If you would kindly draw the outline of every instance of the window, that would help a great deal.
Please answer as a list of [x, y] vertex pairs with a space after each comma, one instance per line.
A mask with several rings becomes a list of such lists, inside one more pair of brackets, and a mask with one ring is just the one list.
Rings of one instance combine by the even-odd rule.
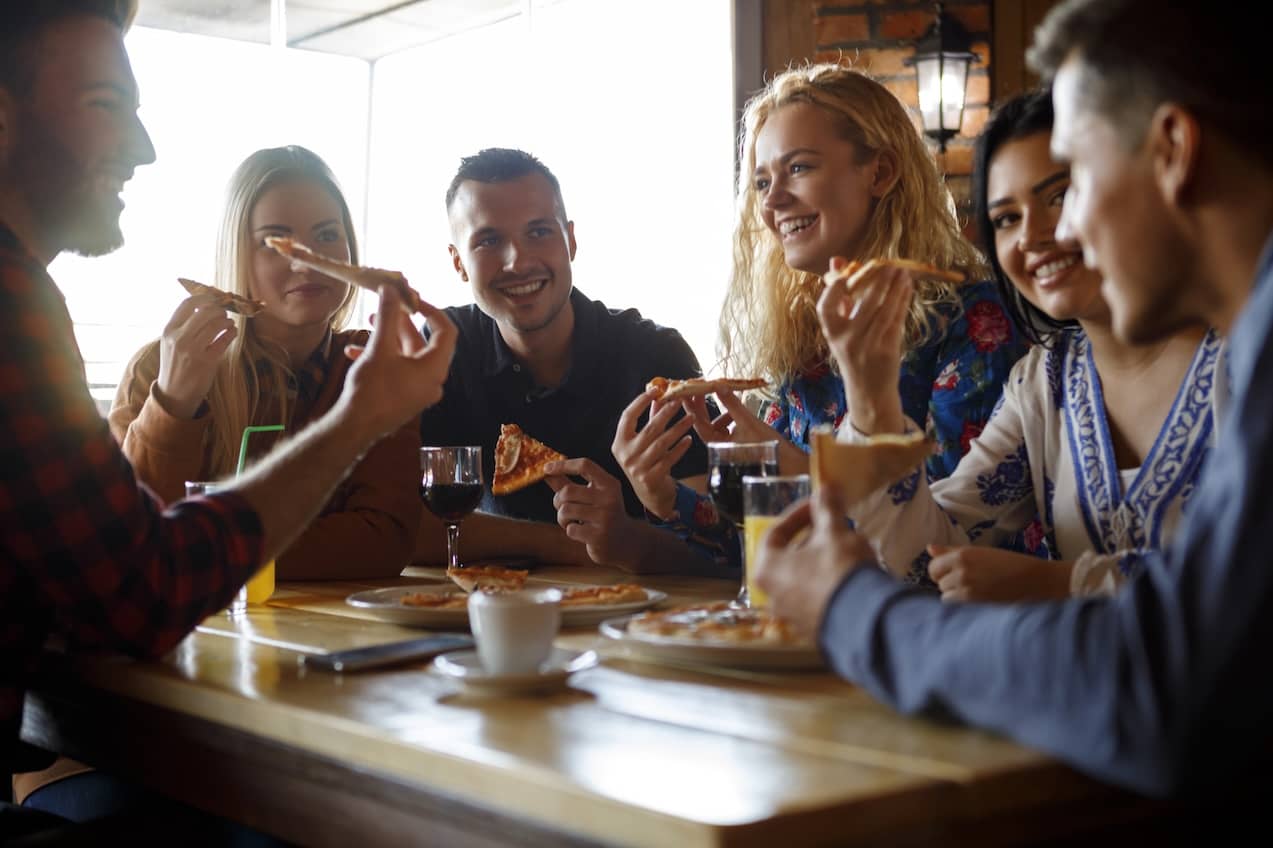
[[144, 28], [132, 30], [127, 41], [141, 90], [142, 114], [158, 153], [158, 162], [140, 169], [125, 190], [124, 249], [96, 260], [64, 255], [50, 269], [65, 294], [96, 397], [108, 402], [126, 361], [143, 343], [158, 336], [183, 294], [176, 276], [210, 280], [223, 188], [235, 165], [256, 148], [293, 143], [308, 146], [326, 159], [341, 181], [357, 221], [366, 262], [403, 270], [426, 296], [443, 305], [471, 302], [471, 293], [451, 269], [443, 195], [460, 157], [486, 146], [520, 146], [541, 157], [559, 177], [580, 246], [573, 279], [583, 292], [614, 307], [636, 307], [653, 320], [680, 329], [708, 369], [713, 364], [716, 321], [727, 275], [732, 223], [733, 111], [730, 4], [722, 0], [698, 3], [653, 0], [636, 6], [586, 0], [535, 3], [520, 14], [369, 63], [359, 59]]

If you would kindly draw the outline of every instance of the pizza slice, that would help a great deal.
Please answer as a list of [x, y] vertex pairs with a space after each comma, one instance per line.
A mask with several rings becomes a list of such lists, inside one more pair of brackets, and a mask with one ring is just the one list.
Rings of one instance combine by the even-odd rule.
[[467, 608], [468, 593], [455, 591], [453, 592], [416, 592], [403, 595], [399, 599], [399, 603], [406, 606], [439, 610], [461, 610]]
[[178, 277], [178, 281], [190, 295], [212, 295], [216, 300], [216, 305], [228, 311], [244, 315], [246, 317], [253, 317], [267, 308], [265, 303], [253, 300], [222, 289], [185, 278]]
[[644, 588], [636, 584], [613, 584], [615, 585], [599, 586], [575, 587], [561, 590], [562, 596], [560, 603], [563, 606], [604, 606], [648, 601], [649, 595]]
[[898, 258], [870, 259], [863, 263], [852, 261], [838, 271], [831, 271], [824, 275], [824, 282], [829, 285], [845, 279], [851, 287], [868, 272], [878, 267], [884, 266], [906, 270], [916, 277], [936, 279], [955, 284], [967, 282], [967, 274], [963, 271], [942, 269], [928, 263]]
[[811, 476], [814, 487], [824, 484], [838, 487], [847, 507], [851, 507], [875, 491], [896, 482], [918, 467], [932, 454], [933, 446], [921, 432], [904, 435], [883, 434], [870, 437], [866, 443], [850, 444], [837, 441], [831, 428], [824, 425], [811, 430]]
[[421, 311], [421, 297], [410, 285], [402, 273], [352, 264], [319, 254], [298, 241], [282, 236], [266, 236], [264, 240], [267, 245], [283, 256], [291, 260], [294, 265], [301, 265], [338, 280], [376, 293], [383, 284], [394, 287], [412, 311]]
[[683, 379], [670, 379], [662, 377], [654, 377], [647, 383], [646, 390], [655, 392], [654, 399], [666, 401], [724, 391], [737, 392], [765, 387], [767, 383], [764, 379], [754, 378], [730, 378], [708, 379], [701, 378]]
[[491, 490], [494, 495], [503, 496], [527, 487], [544, 479], [546, 475], [543, 469], [549, 462], [567, 460], [566, 456], [524, 433], [517, 424], [503, 424], [495, 449], [495, 467]]
[[809, 644], [787, 621], [774, 617], [767, 609], [737, 608], [727, 601], [690, 605], [657, 612], [649, 612], [632, 618], [627, 625], [628, 632], [637, 636], [665, 638], [711, 643], [743, 644], [774, 646], [801, 646]]
[[448, 567], [447, 576], [468, 594], [474, 591], [503, 592], [518, 591], [524, 587], [529, 571], [490, 565], [469, 565], [471, 566]]

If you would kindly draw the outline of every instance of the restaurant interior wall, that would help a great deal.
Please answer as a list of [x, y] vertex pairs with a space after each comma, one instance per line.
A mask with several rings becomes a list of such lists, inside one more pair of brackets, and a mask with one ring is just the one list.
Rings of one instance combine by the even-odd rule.
[[[909, 107], [916, 126], [920, 127], [915, 71], [903, 63], [914, 54], [914, 43], [934, 20], [934, 3], [926, 0], [764, 0], [764, 69], [769, 76], [793, 64], [809, 61], [831, 61], [857, 67], [883, 80]], [[1058, 0], [944, 0], [945, 13], [957, 19], [969, 31], [978, 60], [970, 69], [962, 131], [949, 142], [944, 156], [935, 154], [955, 198], [963, 220], [967, 221], [973, 141], [984, 125], [992, 103], [1034, 85], [1038, 80], [1025, 68], [1024, 55], [1035, 26]]]
[[[294, 143], [308, 146], [328, 160], [342, 183], [359, 227], [365, 262], [404, 270], [426, 296], [443, 305], [471, 302], [471, 293], [450, 268], [443, 192], [461, 156], [485, 146], [522, 146], [541, 156], [559, 175], [579, 242], [574, 280], [585, 293], [615, 306], [634, 306], [655, 321], [680, 328], [706, 367], [713, 365], [717, 317], [728, 271], [734, 151], [731, 3], [653, 0], [636, 6], [615, 0], [535, 0], [516, 4], [521, 11], [370, 62], [361, 58], [136, 25], [126, 38], [141, 91], [142, 113], [159, 155], [155, 164], [139, 168], [123, 194], [125, 247], [106, 258], [60, 256], [50, 269], [67, 298], [94, 396], [106, 408], [128, 357], [160, 332], [184, 294], [174, 281], [180, 275], [209, 281], [225, 181], [240, 160], [258, 147]], [[371, 298], [366, 297], [356, 323], [365, 327]]]

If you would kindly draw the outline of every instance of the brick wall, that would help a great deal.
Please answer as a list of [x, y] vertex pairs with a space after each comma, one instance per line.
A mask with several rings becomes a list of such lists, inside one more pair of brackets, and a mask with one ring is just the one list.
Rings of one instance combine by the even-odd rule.
[[[916, 126], [921, 128], [914, 69], [903, 63], [914, 54], [914, 42], [921, 37], [935, 18], [933, 3], [926, 0], [841, 0], [837, 2], [818, 2], [813, 5], [816, 57], [818, 61], [837, 61], [865, 71], [880, 80], [910, 107]], [[938, 161], [960, 208], [961, 215], [966, 221], [972, 141], [982, 128], [987, 117], [991, 98], [990, 83], [991, 0], [945, 0], [944, 12], [960, 21], [973, 38], [973, 51], [978, 57], [969, 70], [965, 110], [960, 134], [948, 142], [945, 158]]]

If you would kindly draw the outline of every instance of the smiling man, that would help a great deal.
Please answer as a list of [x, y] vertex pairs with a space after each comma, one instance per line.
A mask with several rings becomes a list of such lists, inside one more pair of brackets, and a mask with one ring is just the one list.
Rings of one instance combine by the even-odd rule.
[[[447, 310], [462, 336], [441, 404], [422, 416], [421, 434], [424, 445], [481, 445], [486, 488], [481, 514], [467, 520], [461, 542], [464, 557], [515, 554], [617, 565], [635, 570], [697, 568], [704, 563], [674, 536], [653, 528], [610, 450], [621, 414], [652, 377], [687, 378], [702, 374], [693, 352], [677, 331], [653, 324], [634, 310], [615, 311], [573, 289], [572, 264], [577, 250], [574, 223], [568, 218], [557, 177], [534, 156], [516, 149], [490, 148], [463, 159], [445, 197], [453, 239], [449, 249], [458, 278], [471, 287], [476, 304]], [[500, 498], [490, 494], [496, 440], [504, 423], [518, 424], [525, 432], [571, 458], [556, 469], [560, 476]], [[675, 477], [699, 476], [706, 468], [705, 448], [692, 435], [693, 443], [672, 471]], [[439, 522], [427, 515], [417, 558], [439, 560], [443, 535]]]
[[[120, 190], [136, 168], [154, 161], [155, 151], [138, 115], [139, 94], [122, 37], [136, 10], [135, 0], [26, 0], [0, 3], [0, 339], [0, 650], [0, 775], [40, 765], [18, 738], [25, 688], [44, 661], [44, 646], [51, 638], [72, 646], [158, 657], [173, 647], [205, 617], [225, 607], [249, 576], [291, 544], [322, 507], [359, 457], [383, 436], [403, 426], [439, 397], [456, 340], [455, 328], [438, 309], [422, 307], [433, 333], [428, 343], [411, 325], [396, 290], [382, 292], [375, 333], [352, 368], [339, 398], [328, 412], [219, 494], [176, 503], [168, 509], [139, 482], [91, 397], [66, 304], [46, 268], [60, 252], [101, 255], [122, 244]], [[24, 822], [0, 802], [0, 844]]]
[[1238, 6], [1191, 0], [1070, 0], [1053, 10], [1038, 31], [1031, 62], [1054, 83], [1053, 153], [1072, 170], [1058, 238], [1077, 236], [1087, 263], [1101, 272], [1116, 332], [1128, 341], [1149, 342], [1203, 320], [1228, 334], [1232, 391], [1210, 462], [1171, 549], [1146, 559], [1144, 572], [1114, 598], [1016, 606], [948, 605], [900, 585], [876, 568], [870, 546], [844, 527], [831, 494], [793, 510], [777, 524], [759, 556], [758, 581], [769, 591], [778, 614], [819, 624], [820, 645], [837, 671], [903, 711], [938, 713], [999, 731], [1051, 753], [1098, 777], [1151, 794], [1223, 792], [1225, 823], [1248, 810], [1238, 793], [1268, 786], [1256, 763], [1272, 742], [1273, 684], [1266, 670], [1273, 641], [1273, 584], [1268, 529], [1273, 519], [1273, 161], [1270, 63], [1265, 60], [1261, 32]]

